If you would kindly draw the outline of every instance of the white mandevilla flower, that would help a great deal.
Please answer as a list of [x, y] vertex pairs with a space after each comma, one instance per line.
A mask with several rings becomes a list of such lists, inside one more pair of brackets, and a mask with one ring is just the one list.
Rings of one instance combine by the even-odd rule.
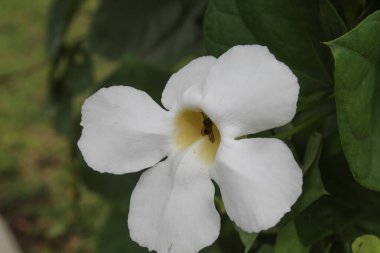
[[240, 137], [283, 125], [289, 122], [295, 115], [299, 89], [297, 79], [288, 67], [277, 60], [266, 47], [256, 45], [234, 46], [218, 59], [211, 56], [197, 58], [170, 77], [162, 95], [162, 103], [168, 111], [161, 108], [144, 92], [128, 86], [116, 86], [101, 89], [86, 100], [82, 108], [82, 135], [78, 143], [80, 149], [88, 165], [97, 171], [118, 174], [134, 172], [152, 167], [143, 173], [131, 197], [128, 224], [131, 238], [142, 246], [161, 253], [194, 253], [211, 244], [217, 239], [220, 228], [220, 218], [214, 204], [214, 188], [211, 178], [219, 185], [227, 214], [239, 227], [248, 232], [256, 232], [273, 227], [290, 208], [301, 193], [302, 174], [288, 147], [282, 141], [272, 138], [259, 138], [245, 139]]

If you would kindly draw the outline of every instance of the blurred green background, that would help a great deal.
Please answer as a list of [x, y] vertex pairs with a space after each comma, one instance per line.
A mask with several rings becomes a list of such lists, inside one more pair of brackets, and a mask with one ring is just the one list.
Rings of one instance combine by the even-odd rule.
[[[215, 199], [222, 218], [221, 234], [216, 242], [201, 253], [262, 252], [288, 253], [351, 252], [351, 244], [356, 237], [365, 234], [380, 235], [380, 194], [358, 184], [352, 175], [342, 148], [337, 125], [333, 57], [328, 47], [320, 42], [333, 40], [349, 31], [370, 14], [380, 9], [380, 0], [261, 1], [263, 9], [256, 9], [254, 4], [259, 0], [138, 0], [2, 0], [0, 4], [0, 213], [7, 222], [24, 252], [29, 253], [46, 253], [53, 252], [144, 253], [149, 252], [129, 239], [127, 223], [128, 206], [131, 192], [140, 174], [135, 173], [120, 176], [97, 173], [86, 166], [76, 146], [80, 134], [80, 107], [85, 98], [101, 87], [119, 84], [134, 86], [149, 93], [158, 103], [168, 77], [192, 59], [208, 53], [217, 56], [236, 44], [266, 44], [283, 61], [299, 74], [310, 74], [311, 80], [300, 78], [301, 92], [297, 114], [292, 124], [260, 134], [266, 137], [275, 135], [287, 142], [304, 171], [304, 192], [291, 211], [277, 227], [264, 231], [258, 235], [245, 233], [235, 227], [226, 214], [219, 196]], [[328, 82], [321, 72], [325, 67], [328, 71]], [[276, 38], [284, 36], [286, 44]], [[367, 41], [375, 39], [368, 33]]]
[[[6, 0], [0, 2], [0, 213], [9, 224], [24, 252], [93, 252], [93, 243], [94, 231], [101, 221], [107, 211], [103, 202], [96, 196], [78, 184], [70, 171], [69, 164], [69, 149], [68, 140], [56, 132], [51, 123], [51, 115], [46, 100], [49, 88], [48, 75], [50, 59], [46, 52], [45, 38], [47, 17], [51, 1], [47, 0], [26, 1], [20, 0]], [[81, 33], [88, 22], [86, 15], [81, 15], [77, 25], [72, 32]]]

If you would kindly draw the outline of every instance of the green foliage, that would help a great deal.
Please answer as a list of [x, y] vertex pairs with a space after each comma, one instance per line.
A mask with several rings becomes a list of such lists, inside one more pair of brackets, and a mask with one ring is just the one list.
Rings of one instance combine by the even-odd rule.
[[273, 253], [274, 251], [274, 250], [273, 246], [266, 244], [265, 244], [256, 252], [259, 253]]
[[380, 191], [380, 106], [380, 101], [378, 97], [380, 93], [380, 49], [379, 45], [380, 37], [380, 11], [370, 15], [353, 30], [341, 37], [328, 43], [334, 55], [335, 61], [335, 74], [336, 84], [335, 88], [337, 109], [339, 129], [343, 148], [351, 170], [356, 179], [363, 185], [371, 189]]
[[[332, 77], [332, 58], [327, 48], [320, 42], [329, 40], [336, 37], [346, 31], [343, 24], [336, 12], [328, 1], [307, 1], [301, 0], [297, 1], [235, 0], [231, 1], [217, 0], [211, 0], [205, 23], [205, 39], [206, 47], [211, 54], [220, 55], [225, 49], [237, 44], [258, 44], [267, 45], [277, 58], [289, 65], [299, 79], [301, 86], [301, 94], [307, 95], [314, 91], [322, 89], [329, 89], [333, 82]], [[228, 19], [223, 18], [228, 15]]]
[[214, 56], [219, 56], [235, 45], [254, 44], [258, 43], [253, 34], [248, 28], [242, 19], [235, 0], [210, 0], [205, 17], [204, 32], [204, 41], [207, 51]]
[[321, 171], [323, 182], [329, 194], [319, 199], [299, 214], [295, 219], [295, 223], [301, 242], [306, 246], [312, 245], [324, 238], [328, 238], [331, 236], [338, 236], [344, 241], [350, 241], [364, 233], [375, 234], [380, 234], [380, 221], [377, 214], [380, 213], [380, 193], [368, 190], [360, 186], [354, 179], [350, 173], [346, 162], [342, 153], [336, 155], [328, 158], [324, 158], [320, 163]]
[[99, 230], [97, 237], [97, 244], [96, 253], [131, 253], [129, 252], [138, 253], [146, 253], [150, 252], [146, 249], [141, 247], [130, 239], [127, 223], [127, 213], [129, 212], [117, 209], [114, 209], [109, 212], [108, 216], [104, 222]]
[[200, 251], [200, 253], [220, 253], [225, 252], [221, 250], [219, 246], [215, 243], [214, 244], [208, 247], [207, 247]]
[[258, 235], [257, 233], [248, 233], [244, 231], [238, 227], [236, 227], [236, 229], [238, 232], [241, 240], [243, 244], [245, 249], [244, 248], [244, 253], [248, 253], [252, 247]]
[[294, 222], [290, 222], [287, 224], [279, 230], [277, 237], [276, 244], [274, 249], [274, 253], [291, 253], [295, 252], [300, 253], [307, 253], [309, 252], [309, 248], [307, 248], [300, 242]]
[[96, 88], [106, 87], [117, 84], [120, 85], [126, 85], [134, 87], [143, 90], [149, 94], [157, 103], [160, 103], [161, 95], [166, 83], [170, 76], [170, 72], [155, 64], [148, 63], [140, 59], [128, 56], [120, 62], [119, 67], [103, 80], [100, 83]]
[[205, 0], [187, 1], [182, 1], [168, 0], [160, 1], [142, 0], [138, 1], [112, 0], [114, 1], [103, 0], [99, 5], [97, 10], [94, 16], [90, 31], [89, 42], [93, 50], [105, 56], [113, 58], [117, 58], [127, 52], [137, 56], [145, 57], [151, 61], [155, 60], [165, 64], [175, 63], [176, 61], [200, 48], [200, 27], [197, 21], [201, 14], [205, 4]]

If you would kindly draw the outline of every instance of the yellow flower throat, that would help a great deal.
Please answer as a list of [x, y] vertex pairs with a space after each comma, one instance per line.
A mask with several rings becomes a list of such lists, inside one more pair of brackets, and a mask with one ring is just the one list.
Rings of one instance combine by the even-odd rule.
[[207, 115], [202, 112], [188, 110], [184, 110], [177, 115], [175, 125], [177, 130], [175, 138], [176, 142], [176, 145], [179, 150], [183, 150], [187, 148], [191, 145], [200, 140], [202, 141], [199, 154], [202, 161], [208, 165], [211, 165], [215, 159], [215, 156], [219, 146], [221, 138], [220, 137], [220, 133], [217, 127]]

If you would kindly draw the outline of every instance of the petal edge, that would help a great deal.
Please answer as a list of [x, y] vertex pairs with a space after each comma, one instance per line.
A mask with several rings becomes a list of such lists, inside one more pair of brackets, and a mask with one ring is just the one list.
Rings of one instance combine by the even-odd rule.
[[217, 61], [211, 69], [205, 83], [203, 93], [202, 107], [206, 113], [218, 126], [224, 136], [228, 135], [233, 138], [249, 134], [253, 134], [265, 130], [281, 126], [291, 121], [295, 114], [298, 97], [299, 89], [297, 78], [285, 64], [277, 60], [269, 51], [267, 47], [258, 45], [245, 45], [243, 46], [235, 46], [222, 55]]
[[169, 146], [170, 120], [170, 115], [152, 100], [150, 96], [144, 92], [128, 86], [113, 86], [108, 88], [102, 88], [86, 100], [82, 107], [82, 134], [78, 142], [78, 146], [85, 160], [90, 167], [100, 172], [107, 172], [115, 174], [120, 174], [138, 171], [154, 165], [168, 154]]
[[[204, 56], [193, 60], [171, 76], [166, 85], [161, 98], [162, 103], [167, 109], [171, 110], [177, 103], [181, 101], [186, 90], [194, 86], [203, 86], [204, 81], [208, 74], [210, 69], [214, 64], [216, 62], [216, 58], [212, 56]], [[189, 103], [193, 104], [197, 102], [190, 101]], [[185, 100], [190, 99], [189, 97]]]
[[218, 237], [220, 226], [220, 217], [214, 205], [214, 186], [206, 170], [202, 168], [202, 164], [198, 163], [196, 159], [198, 148], [193, 146], [174, 157], [171, 157], [143, 173], [137, 185], [132, 194], [128, 222], [131, 238], [142, 246], [147, 247], [151, 250], [155, 250], [159, 253], [195, 253], [212, 244]]
[[277, 224], [285, 213], [288, 212], [301, 193], [302, 189], [302, 173], [291, 152], [287, 146], [281, 141], [273, 138], [254, 138], [256, 139], [228, 140], [224, 140], [222, 143], [216, 159], [216, 164], [211, 170], [211, 176], [216, 181], [220, 188], [227, 213], [230, 217], [239, 227], [248, 232], [258, 232], [269, 228]]

